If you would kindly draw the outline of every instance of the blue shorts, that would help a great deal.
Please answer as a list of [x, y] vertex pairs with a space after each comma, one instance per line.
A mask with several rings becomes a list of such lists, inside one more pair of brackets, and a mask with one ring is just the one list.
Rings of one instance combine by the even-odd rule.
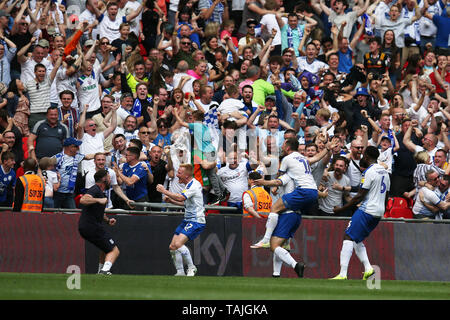
[[351, 239], [357, 243], [362, 242], [375, 228], [378, 224], [381, 218], [370, 215], [359, 209], [357, 209], [353, 215], [345, 232]]
[[293, 237], [296, 231], [299, 227], [301, 223], [301, 219], [302, 219], [301, 215], [293, 212], [289, 213], [281, 214], [279, 216], [277, 225], [272, 234], [272, 235], [280, 238], [287, 239]]
[[190, 241], [196, 238], [204, 229], [206, 225], [206, 224], [199, 223], [185, 220], [183, 220], [181, 224], [177, 227], [174, 233], [177, 235], [181, 233], [186, 235]]
[[318, 191], [314, 189], [308, 189], [296, 188], [293, 192], [286, 194], [281, 197], [285, 207], [293, 211], [301, 211], [307, 209], [314, 204], [318, 197]]

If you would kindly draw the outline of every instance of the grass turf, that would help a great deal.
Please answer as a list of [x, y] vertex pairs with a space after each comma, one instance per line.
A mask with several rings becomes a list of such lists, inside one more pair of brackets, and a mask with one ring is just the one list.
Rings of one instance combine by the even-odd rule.
[[270, 278], [238, 277], [216, 277], [200, 276], [192, 277], [116, 275], [108, 276], [85, 274], [81, 274], [81, 289], [68, 290], [67, 283], [70, 274], [40, 274], [18, 273], [0, 273], [0, 299], [43, 300], [81, 300], [88, 299], [105, 300], [112, 299], [117, 300], [128, 299], [139, 300], [143, 299], [160, 300], [259, 300], [306, 300], [310, 299], [343, 300], [381, 300], [450, 299], [450, 282], [429, 282], [381, 280], [381, 290], [368, 290], [365, 281], [357, 280], [333, 281], [326, 279]]

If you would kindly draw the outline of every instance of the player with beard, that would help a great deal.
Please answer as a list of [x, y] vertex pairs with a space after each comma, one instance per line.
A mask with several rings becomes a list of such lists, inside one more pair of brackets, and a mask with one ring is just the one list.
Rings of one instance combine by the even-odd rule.
[[110, 269], [119, 255], [119, 250], [117, 246], [108, 231], [103, 228], [102, 221], [106, 222], [111, 226], [116, 224], [115, 218], [108, 218], [105, 213], [105, 208], [108, 202], [108, 197], [104, 194], [111, 187], [111, 178], [107, 170], [101, 169], [94, 174], [95, 184], [81, 197], [80, 202], [82, 206], [82, 212], [80, 217], [78, 230], [82, 238], [92, 243], [101, 250], [99, 261], [99, 274], [111, 275]]

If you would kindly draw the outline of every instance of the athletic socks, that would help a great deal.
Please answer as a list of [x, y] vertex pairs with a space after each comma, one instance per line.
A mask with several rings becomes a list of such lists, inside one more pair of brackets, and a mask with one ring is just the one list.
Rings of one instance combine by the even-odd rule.
[[181, 253], [177, 250], [170, 250], [170, 253], [175, 267], [177, 271], [177, 273], [184, 273], [184, 270], [182, 257]]
[[369, 261], [365, 245], [361, 242], [359, 243], [353, 242], [353, 246], [356, 254], [361, 262], [364, 266], [365, 272], [366, 272], [372, 269], [372, 267]]
[[340, 255], [340, 264], [341, 268], [339, 276], [346, 277], [349, 263], [350, 260], [353, 252], [353, 241], [349, 240], [344, 240]]
[[104, 264], [100, 263], [99, 264], [98, 269], [98, 274], [102, 269]]
[[268, 218], [266, 224], [266, 229], [264, 237], [262, 240], [262, 242], [267, 243], [269, 242], [271, 237], [274, 230], [277, 225], [278, 221], [278, 214], [276, 213], [270, 213], [268, 216]]
[[192, 268], [195, 267], [189, 250], [184, 244], [183, 246], [178, 249], [177, 251], [181, 254], [183, 262], [187, 265], [188, 268]]
[[110, 271], [110, 270], [112, 266], [112, 262], [108, 261], [105, 261], [105, 262], [101, 270], [102, 271]]
[[297, 263], [297, 261], [292, 257], [288, 251], [281, 247], [277, 247], [274, 251], [274, 255], [276, 255], [279, 260], [280, 258], [280, 260], [293, 268], [294, 268]]
[[274, 254], [273, 257], [273, 276], [280, 276], [282, 267], [283, 261], [277, 257], [278, 256]]

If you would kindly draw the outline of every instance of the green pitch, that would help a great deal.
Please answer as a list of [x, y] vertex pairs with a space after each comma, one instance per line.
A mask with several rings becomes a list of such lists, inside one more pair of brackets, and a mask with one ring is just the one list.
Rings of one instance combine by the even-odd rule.
[[[17, 299], [26, 300], [31, 299], [60, 300], [81, 299], [95, 299], [99, 300], [112, 299], [119, 300], [126, 299], [185, 300], [223, 300], [227, 299], [240, 300], [279, 300], [324, 299], [331, 300], [362, 299], [366, 300], [389, 299], [407, 300], [420, 299], [450, 299], [450, 282], [430, 282], [381, 280], [379, 290], [375, 289], [369, 290], [365, 281], [359, 280], [333, 281], [325, 279], [271, 278], [229, 277], [217, 277], [197, 276], [192, 278], [168, 276], [148, 276], [114, 275], [108, 277], [99, 275], [83, 274], [80, 279], [80, 289], [69, 290], [67, 284], [70, 274], [36, 274], [14, 273], [0, 273], [0, 299]], [[69, 285], [75, 286], [77, 281], [69, 281]]]

